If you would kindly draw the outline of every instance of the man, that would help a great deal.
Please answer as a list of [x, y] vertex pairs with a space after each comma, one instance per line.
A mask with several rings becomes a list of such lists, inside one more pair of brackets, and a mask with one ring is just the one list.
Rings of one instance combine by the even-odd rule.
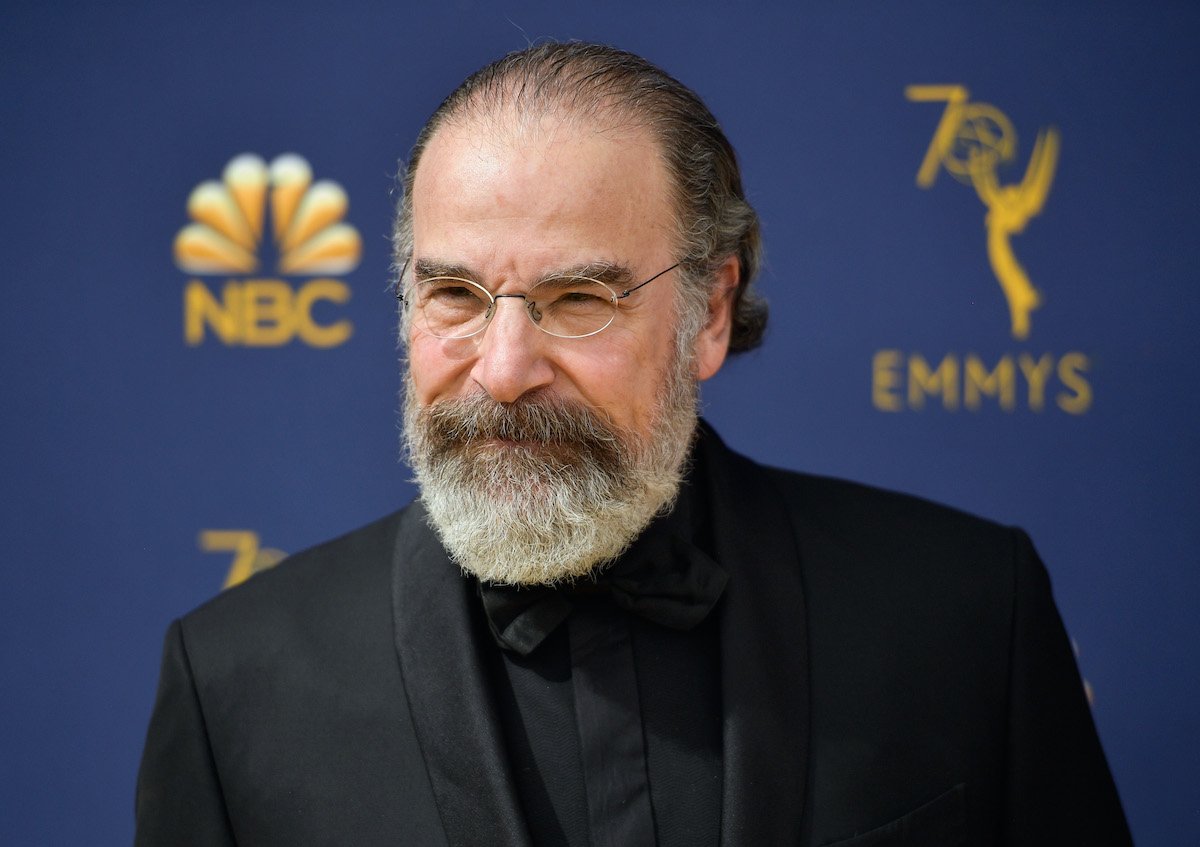
[[749, 286], [758, 265], [759, 235], [729, 143], [696, 95], [640, 58], [593, 44], [543, 44], [505, 58], [469, 78], [431, 117], [412, 154], [396, 236], [406, 355], [405, 439], [421, 498], [397, 515], [299, 555], [172, 624], [138, 787], [139, 844], [412, 844], [779, 845], [1126, 844], [1130, 838], [1041, 564], [1024, 534], [911, 498], [761, 467], [729, 451], [696, 416], [696, 385], [761, 338], [766, 309]]

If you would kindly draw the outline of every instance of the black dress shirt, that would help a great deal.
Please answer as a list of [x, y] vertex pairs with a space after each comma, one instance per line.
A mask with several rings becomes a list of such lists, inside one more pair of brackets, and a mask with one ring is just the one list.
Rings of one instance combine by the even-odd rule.
[[490, 633], [480, 604], [481, 642], [489, 644], [490, 671], [517, 792], [536, 845], [591, 845], [595, 847], [716, 844], [720, 827], [722, 779], [718, 614], [708, 605], [718, 601], [725, 577], [712, 560], [700, 479], [704, 468], [693, 467], [671, 514], [657, 519], [605, 574], [638, 573], [652, 581], [667, 571], [701, 571], [700, 622], [667, 626], [629, 610], [630, 602], [615, 603], [602, 580], [555, 589], [570, 610], [526, 656], [520, 650], [501, 648]]

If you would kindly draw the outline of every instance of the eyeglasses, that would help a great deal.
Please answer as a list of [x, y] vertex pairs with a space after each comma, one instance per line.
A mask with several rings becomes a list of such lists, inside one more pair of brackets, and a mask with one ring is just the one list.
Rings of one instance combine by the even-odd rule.
[[[495, 313], [497, 300], [508, 298], [523, 299], [528, 318], [539, 330], [558, 338], [581, 338], [598, 334], [613, 323], [619, 310], [619, 303], [634, 292], [679, 267], [678, 263], [619, 293], [607, 284], [589, 277], [569, 275], [544, 279], [524, 293], [494, 295], [478, 283], [467, 279], [444, 276], [429, 278], [416, 283], [408, 294], [399, 289], [396, 297], [404, 303], [415, 308], [415, 319], [422, 330], [437, 338], [458, 339], [470, 337], [483, 331]], [[407, 260], [399, 277], [402, 281], [408, 265]]]

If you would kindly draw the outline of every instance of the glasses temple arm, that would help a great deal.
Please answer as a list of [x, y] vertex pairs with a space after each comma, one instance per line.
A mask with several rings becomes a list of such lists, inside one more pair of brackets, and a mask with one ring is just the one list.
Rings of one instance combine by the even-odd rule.
[[403, 285], [403, 280], [411, 260], [411, 254], [405, 259], [395, 284], [395, 296], [397, 300], [403, 303], [407, 302], [405, 297]]
[[641, 283], [623, 291], [616, 299], [624, 299], [634, 292], [661, 277], [680, 266], [681, 262], [676, 263]]

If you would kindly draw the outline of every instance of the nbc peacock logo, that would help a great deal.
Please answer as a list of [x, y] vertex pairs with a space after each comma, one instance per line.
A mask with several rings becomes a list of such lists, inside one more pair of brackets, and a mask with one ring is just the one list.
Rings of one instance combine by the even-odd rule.
[[[192, 221], [180, 230], [174, 242], [174, 259], [180, 270], [199, 276], [226, 278], [217, 290], [201, 279], [189, 279], [184, 294], [184, 338], [189, 346], [200, 346], [209, 335], [229, 346], [278, 347], [296, 340], [313, 347], [326, 348], [346, 343], [354, 331], [349, 319], [336, 318], [336, 307], [348, 302], [352, 293], [341, 277], [356, 268], [361, 258], [361, 239], [358, 231], [344, 220], [350, 204], [343, 186], [329, 180], [314, 181], [311, 166], [303, 157], [289, 152], [268, 163], [258, 155], [248, 153], [235, 156], [225, 167], [221, 179], [199, 183], [187, 199], [187, 212]], [[280, 276], [308, 278], [289, 284]]]

